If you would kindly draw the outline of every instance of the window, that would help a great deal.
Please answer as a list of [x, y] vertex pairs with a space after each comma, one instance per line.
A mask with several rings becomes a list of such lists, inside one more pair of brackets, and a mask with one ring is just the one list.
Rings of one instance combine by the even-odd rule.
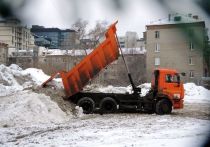
[[155, 52], [160, 52], [160, 46], [157, 42], [155, 45]]
[[155, 38], [160, 38], [160, 32], [159, 31], [155, 31]]
[[156, 67], [158, 65], [160, 65], [160, 58], [155, 58], [155, 63]]
[[178, 81], [178, 75], [175, 75], [167, 74], [165, 78], [165, 81], [168, 83], [177, 83]]
[[189, 48], [191, 51], [194, 50], [194, 46], [193, 42], [190, 41], [189, 46]]
[[140, 46], [140, 51], [143, 51], [143, 46]]
[[12, 36], [12, 44], [14, 44], [14, 36]]
[[189, 63], [190, 65], [194, 65], [193, 57], [189, 57]]
[[190, 78], [194, 78], [194, 71], [190, 71]]

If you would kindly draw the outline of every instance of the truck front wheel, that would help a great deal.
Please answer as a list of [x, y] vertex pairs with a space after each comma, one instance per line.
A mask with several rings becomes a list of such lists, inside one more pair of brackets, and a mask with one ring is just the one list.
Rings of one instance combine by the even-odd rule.
[[100, 109], [101, 113], [113, 113], [117, 111], [117, 105], [116, 101], [112, 98], [108, 97], [105, 98], [104, 97], [100, 103]]
[[156, 108], [155, 109], [157, 114], [162, 115], [166, 114], [170, 114], [172, 110], [172, 105], [170, 101], [166, 99], [163, 99], [159, 100], [156, 104]]
[[93, 112], [95, 108], [95, 104], [93, 100], [91, 98], [87, 97], [84, 97], [80, 99], [77, 104], [78, 106], [82, 107], [83, 111], [84, 114], [88, 114], [93, 113]]

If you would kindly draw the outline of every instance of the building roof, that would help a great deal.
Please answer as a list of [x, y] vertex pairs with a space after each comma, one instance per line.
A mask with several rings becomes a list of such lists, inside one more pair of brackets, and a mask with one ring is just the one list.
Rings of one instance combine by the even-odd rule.
[[46, 28], [42, 26], [34, 25], [32, 25], [31, 32], [75, 32], [75, 30], [67, 29], [61, 30], [63, 29], [55, 28]]
[[155, 21], [149, 22], [151, 23], [145, 26], [150, 26], [165, 25], [170, 25], [185, 24], [203, 23], [205, 22], [196, 15], [192, 16], [194, 15], [190, 14], [185, 15], [176, 13], [177, 14], [169, 14], [168, 17], [161, 19], [159, 19]]
[[0, 22], [7, 23], [11, 23], [9, 22], [14, 23], [20, 23], [22, 22], [18, 19], [13, 17], [9, 17], [9, 18], [4, 19], [6, 18], [0, 18]]

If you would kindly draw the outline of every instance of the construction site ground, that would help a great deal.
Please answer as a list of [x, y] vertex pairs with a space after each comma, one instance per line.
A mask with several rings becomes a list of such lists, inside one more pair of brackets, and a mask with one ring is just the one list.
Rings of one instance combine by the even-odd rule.
[[[126, 113], [106, 114], [102, 115], [98, 114], [92, 114], [86, 115], [82, 113], [82, 109], [62, 98], [65, 94], [61, 85], [59, 88], [59, 82], [52, 83], [49, 87], [43, 88], [38, 85], [44, 81], [39, 81], [43, 73], [37, 69], [31, 69], [23, 70], [14, 65], [10, 67], [0, 66], [0, 78], [3, 82], [0, 86], [0, 146], [47, 146], [65, 146], [84, 147], [95, 146], [103, 147], [110, 146], [114, 147], [137, 146], [169, 146], [173, 147], [182, 146], [189, 146], [193, 147], [202, 146], [209, 139], [210, 131], [210, 98], [209, 100], [210, 91], [200, 86], [190, 83], [185, 83], [185, 96], [184, 109], [178, 110], [173, 110], [171, 115], [162, 115], [139, 113]], [[110, 91], [122, 92], [130, 89], [130, 87], [119, 87], [107, 86], [109, 87], [92, 86], [93, 90], [104, 92]], [[150, 86], [150, 83], [141, 85], [143, 93], [146, 93]]]

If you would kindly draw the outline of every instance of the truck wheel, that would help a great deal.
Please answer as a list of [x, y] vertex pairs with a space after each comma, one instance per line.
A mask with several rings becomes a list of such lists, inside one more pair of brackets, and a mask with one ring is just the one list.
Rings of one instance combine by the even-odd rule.
[[155, 109], [157, 114], [162, 115], [166, 114], [170, 114], [172, 110], [172, 105], [169, 100], [165, 99], [163, 99], [159, 101], [156, 103], [156, 108]]
[[113, 113], [117, 111], [117, 105], [116, 101], [112, 98], [108, 97], [105, 98], [104, 97], [100, 103], [100, 109], [101, 113]]
[[80, 99], [77, 104], [79, 107], [82, 107], [83, 111], [84, 114], [88, 114], [93, 113], [95, 107], [95, 103], [94, 102], [91, 98], [87, 97], [84, 97]]

